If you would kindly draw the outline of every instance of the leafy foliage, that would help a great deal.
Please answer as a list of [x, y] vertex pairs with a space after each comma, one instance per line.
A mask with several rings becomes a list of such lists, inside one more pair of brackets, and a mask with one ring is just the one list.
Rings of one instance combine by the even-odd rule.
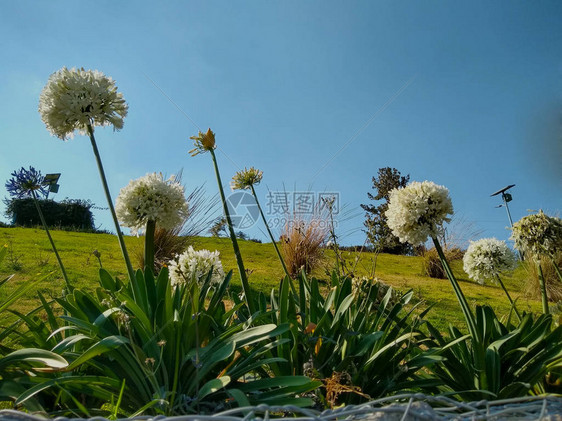
[[[490, 306], [476, 306], [477, 338], [473, 338], [460, 332], [457, 328], [451, 326], [449, 330], [450, 340], [446, 338], [428, 322], [428, 328], [433, 338], [426, 355], [433, 356], [439, 355], [445, 359], [430, 367], [430, 371], [444, 386], [437, 389], [442, 392], [452, 393], [465, 400], [488, 399], [503, 399], [523, 396], [529, 394], [545, 393], [545, 377], [548, 372], [562, 367], [562, 326], [552, 330], [552, 316], [542, 315], [536, 318], [531, 314], [524, 315], [520, 323], [514, 326], [500, 321]], [[436, 389], [428, 389], [435, 393]]]
[[[327, 397], [335, 386], [333, 373], [341, 373], [338, 378], [347, 377], [352, 387], [345, 389], [354, 393], [341, 395], [342, 402], [356, 402], [361, 396], [374, 398], [387, 395], [396, 391], [415, 388], [418, 370], [436, 360], [432, 357], [417, 357], [422, 353], [418, 345], [423, 342], [424, 334], [418, 329], [421, 320], [412, 316], [415, 307], [406, 308], [414, 293], [398, 294], [390, 287], [385, 291], [379, 283], [364, 282], [354, 286], [352, 278], [346, 277], [339, 278], [334, 271], [331, 279], [330, 289], [326, 297], [321, 293], [319, 281], [315, 278], [309, 279], [303, 274], [299, 279], [299, 294], [292, 293], [289, 277], [284, 279], [277, 294], [271, 293], [272, 322], [279, 324], [289, 324], [292, 328], [285, 335], [292, 342], [281, 344], [271, 351], [275, 355], [288, 361], [272, 367], [276, 375], [290, 375], [303, 374], [324, 380]], [[267, 304], [262, 295], [262, 307]]]
[[[137, 271], [135, 282], [125, 285], [100, 268], [100, 286], [94, 295], [77, 289], [65, 297], [56, 300], [66, 313], [56, 319], [46, 302], [44, 308], [49, 316], [46, 323], [23, 317], [30, 331], [26, 340], [52, 350], [70, 362], [65, 373], [33, 377], [17, 377], [12, 380], [26, 390], [17, 396], [15, 403], [32, 407], [42, 406], [49, 411], [58, 410], [85, 413], [79, 404], [80, 396], [88, 396], [89, 409], [98, 407], [119, 397], [121, 413], [131, 415], [140, 411], [170, 415], [219, 411], [235, 405], [247, 405], [257, 403], [309, 405], [311, 400], [295, 398], [296, 394], [310, 391], [319, 385], [303, 376], [270, 378], [267, 364], [282, 361], [268, 357], [269, 350], [283, 341], [277, 338], [288, 330], [289, 326], [268, 324], [252, 327], [250, 319], [244, 323], [236, 319], [240, 304], [227, 311], [223, 302], [230, 279], [230, 274], [217, 286], [211, 285], [209, 275], [200, 289], [197, 282], [173, 288], [170, 284], [166, 267], [155, 279], [150, 272]], [[57, 398], [62, 386], [66, 399]]]
[[[91, 202], [83, 200], [66, 199], [61, 202], [56, 202], [52, 200], [38, 200], [48, 226], [69, 228], [86, 231], [95, 231], [93, 214], [90, 209], [93, 205]], [[7, 202], [6, 215], [11, 218], [14, 225], [28, 227], [32, 227], [42, 224], [32, 198], [16, 199]]]
[[369, 242], [377, 249], [381, 252], [396, 254], [412, 254], [413, 248], [409, 243], [400, 243], [397, 237], [393, 235], [386, 222], [385, 212], [387, 211], [390, 191], [396, 188], [405, 187], [410, 179], [410, 175], [402, 176], [398, 169], [387, 167], [378, 169], [377, 176], [372, 178], [373, 188], [377, 191], [376, 195], [367, 193], [369, 199], [375, 201], [382, 201], [379, 205], [367, 204], [361, 204], [361, 207], [366, 211], [365, 215], [366, 219], [364, 224], [367, 229], [367, 234]]

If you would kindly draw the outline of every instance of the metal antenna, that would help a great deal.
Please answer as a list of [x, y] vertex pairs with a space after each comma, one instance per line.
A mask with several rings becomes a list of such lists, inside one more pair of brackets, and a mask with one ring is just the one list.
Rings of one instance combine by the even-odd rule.
[[[501, 194], [503, 202], [503, 205], [496, 206], [496, 207], [500, 207], [505, 206], [507, 213], [508, 218], [510, 225], [511, 228], [513, 228], [513, 223], [508, 204], [512, 199], [512, 194], [508, 193], [505, 192], [515, 186], [515, 184], [511, 184], [501, 189], [494, 193], [489, 197], [492, 197]], [[524, 260], [523, 255], [521, 251], [518, 251], [519, 253], [520, 260], [523, 261]]]

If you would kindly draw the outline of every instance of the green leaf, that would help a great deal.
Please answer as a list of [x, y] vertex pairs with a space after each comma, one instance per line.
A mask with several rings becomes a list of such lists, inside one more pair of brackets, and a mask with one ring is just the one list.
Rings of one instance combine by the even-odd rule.
[[28, 389], [17, 398], [14, 404], [18, 405], [22, 404], [35, 395], [54, 386], [69, 387], [76, 388], [80, 387], [84, 393], [89, 392], [93, 394], [94, 388], [97, 388], [96, 394], [100, 395], [104, 395], [106, 400], [110, 400], [112, 395], [111, 390], [118, 390], [121, 385], [120, 380], [97, 376], [67, 376], [44, 381], [39, 384]]
[[[46, 276], [37, 280], [31, 281], [26, 281], [21, 285], [14, 291], [8, 295], [8, 297], [3, 300], [0, 304], [0, 313], [4, 311], [22, 296], [39, 283], [46, 279]], [[13, 275], [4, 280], [5, 283], [12, 279]]]
[[117, 285], [114, 279], [105, 269], [101, 268], [99, 270], [99, 276], [100, 284], [103, 288], [112, 292], [116, 292], [117, 290]]
[[231, 380], [229, 376], [224, 376], [219, 378], [213, 379], [209, 381], [199, 389], [198, 398], [200, 401], [208, 395], [217, 391], [223, 388], [229, 384]]
[[38, 362], [49, 367], [57, 369], [65, 368], [69, 366], [68, 362], [61, 356], [50, 351], [34, 348], [23, 349], [17, 350], [0, 359], [0, 369], [10, 364], [17, 362]]
[[127, 338], [120, 336], [110, 336], [102, 339], [87, 350], [75, 360], [71, 363], [68, 369], [73, 369], [87, 361], [99, 355], [117, 348], [122, 345], [130, 342]]
[[227, 393], [238, 403], [239, 407], [247, 407], [251, 406], [250, 402], [245, 394], [241, 391], [238, 389], [232, 388], [227, 390]]
[[331, 325], [331, 327], [334, 327], [336, 323], [340, 321], [340, 318], [342, 318], [344, 314], [348, 310], [350, 306], [353, 302], [355, 298], [354, 294], [349, 293], [351, 294], [349, 295], [342, 300], [337, 310]]
[[286, 387], [299, 386], [308, 385], [311, 381], [308, 377], [304, 376], [280, 376], [276, 377], [251, 381], [239, 385], [238, 388], [246, 393], [260, 391], [264, 389]]

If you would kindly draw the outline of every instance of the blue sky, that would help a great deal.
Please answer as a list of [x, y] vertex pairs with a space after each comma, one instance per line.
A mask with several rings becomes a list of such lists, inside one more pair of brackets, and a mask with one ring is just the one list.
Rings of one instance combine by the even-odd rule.
[[[264, 179], [257, 192], [265, 208], [268, 191], [339, 192], [341, 202], [356, 217], [342, 220], [338, 229], [344, 244], [363, 243], [361, 203], [365, 203], [378, 167], [393, 166], [417, 181], [430, 180], [449, 187], [463, 239], [473, 232], [508, 239], [506, 211], [494, 207], [501, 201], [488, 195], [507, 184], [516, 184], [510, 208], [515, 220], [538, 208], [557, 215], [561, 207], [562, 153], [562, 3], [553, 1], [444, 2], [336, 1], [211, 1], [121, 2], [3, 2], [0, 23], [2, 62], [0, 69], [0, 133], [3, 149], [0, 159], [0, 180], [7, 180], [14, 169], [31, 165], [45, 173], [62, 172], [57, 198], [91, 199], [99, 207], [106, 206], [89, 141], [80, 135], [66, 143], [48, 134], [37, 111], [38, 97], [50, 74], [63, 66], [97, 69], [114, 78], [130, 107], [122, 132], [98, 128], [96, 135], [114, 198], [129, 180], [157, 170], [170, 175], [181, 169], [188, 191], [204, 183], [209, 196], [217, 192], [210, 156], [189, 157], [189, 137], [198, 131], [186, 114], [202, 129], [213, 128], [217, 137], [219, 163], [225, 186], [237, 169], [252, 165], [264, 170]], [[107, 211], [95, 210], [96, 224], [103, 229], [114, 229]], [[257, 225], [248, 234], [265, 239]]]

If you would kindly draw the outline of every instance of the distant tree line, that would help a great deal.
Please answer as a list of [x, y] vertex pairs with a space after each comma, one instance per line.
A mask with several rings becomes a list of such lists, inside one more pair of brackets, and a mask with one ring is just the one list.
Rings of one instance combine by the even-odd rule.
[[[39, 204], [44, 215], [47, 225], [58, 228], [85, 231], [95, 231], [94, 218], [90, 208], [94, 205], [90, 202], [85, 200], [75, 199], [66, 199], [60, 202], [56, 202], [48, 199], [40, 199]], [[5, 201], [7, 208], [5, 214], [11, 221], [12, 225], [22, 227], [32, 227], [42, 225], [39, 216], [32, 198], [25, 198], [21, 199], [15, 198], [10, 200]]]

